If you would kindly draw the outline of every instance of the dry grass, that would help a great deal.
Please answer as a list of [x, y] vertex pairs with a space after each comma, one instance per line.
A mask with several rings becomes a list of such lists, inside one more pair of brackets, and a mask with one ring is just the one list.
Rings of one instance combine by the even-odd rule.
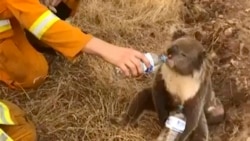
[[126, 46], [131, 46], [138, 49], [148, 51], [148, 49], [158, 50], [155, 48], [160, 48], [165, 40], [167, 35], [169, 34], [169, 26], [180, 21], [180, 15], [179, 15], [182, 4], [181, 1], [175, 0], [168, 0], [170, 1], [162, 0], [143, 0], [143, 2], [139, 0], [128, 0], [124, 1], [112, 0], [108, 1], [92, 0], [84, 0], [78, 14], [75, 18], [76, 25], [89, 32], [107, 41], [121, 45]]
[[[84, 54], [79, 60], [73, 64], [59, 56], [55, 57], [50, 69], [50, 77], [41, 87], [36, 90], [28, 90], [24, 92], [18, 92], [10, 90], [4, 86], [1, 90], [1, 96], [21, 106], [32, 118], [36, 125], [39, 136], [39, 141], [55, 141], [59, 140], [78, 141], [120, 140], [127, 141], [135, 141], [152, 140], [157, 136], [160, 131], [155, 121], [155, 115], [148, 116], [144, 116], [140, 123], [139, 128], [133, 129], [120, 129], [109, 123], [109, 116], [118, 116], [126, 107], [133, 95], [144, 86], [150, 83], [151, 76], [144, 78], [138, 78], [124, 79], [116, 75], [113, 66], [105, 62], [97, 57]], [[159, 52], [164, 49], [174, 26], [183, 24], [182, 14], [180, 15], [183, 5], [181, 1], [177, 0], [128, 0], [124, 1], [118, 0], [82, 0], [81, 6], [74, 20], [75, 25], [92, 34], [98, 37], [115, 44], [128, 47], [132, 47], [145, 52]]]

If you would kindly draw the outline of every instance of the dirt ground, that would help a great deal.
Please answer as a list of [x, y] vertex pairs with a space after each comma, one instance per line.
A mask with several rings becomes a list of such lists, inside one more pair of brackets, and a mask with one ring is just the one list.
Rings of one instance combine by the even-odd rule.
[[[188, 31], [203, 43], [208, 50], [214, 51], [215, 55], [215, 71], [213, 77], [214, 87], [216, 94], [222, 101], [225, 106], [226, 114], [226, 118], [224, 122], [210, 127], [211, 141], [247, 141], [247, 137], [250, 137], [250, 97], [249, 93], [250, 65], [249, 51], [250, 35], [250, 1], [246, 0], [199, 0], [195, 1], [191, 0], [186, 0], [186, 5], [178, 0], [125, 0], [121, 1], [115, 0], [82, 0], [81, 6], [77, 14], [74, 18], [75, 25], [92, 34], [107, 41], [121, 46], [132, 47], [144, 52], [154, 52], [159, 53], [165, 48], [174, 29], [181, 28]], [[156, 138], [160, 131], [160, 129], [156, 123], [157, 118], [155, 114], [146, 114], [141, 120], [138, 128], [121, 129], [111, 124], [108, 119], [112, 116], [117, 116], [126, 109], [131, 98], [143, 87], [150, 84], [151, 75], [144, 77], [126, 79], [116, 74], [113, 66], [94, 56], [85, 54], [74, 63], [71, 63], [61, 56], [54, 56], [46, 55], [48, 59], [50, 66], [49, 78], [42, 86], [34, 90], [17, 91], [11, 90], [3, 86], [0, 91], [0, 96], [5, 99], [11, 100], [25, 110], [35, 123], [39, 137], [39, 141], [104, 141], [108, 140], [137, 141], [152, 140]]]

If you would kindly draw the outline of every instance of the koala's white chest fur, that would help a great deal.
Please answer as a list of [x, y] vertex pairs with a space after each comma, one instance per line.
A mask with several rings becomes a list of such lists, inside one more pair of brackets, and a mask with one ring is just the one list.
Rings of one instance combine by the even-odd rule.
[[200, 87], [200, 78], [199, 80], [200, 73], [198, 72], [193, 75], [193, 77], [191, 76], [182, 76], [179, 74], [178, 74], [172, 70], [167, 66], [164, 63], [161, 67], [160, 73], [161, 73], [163, 78], [165, 82], [165, 85], [167, 89], [171, 94], [176, 96], [180, 98], [181, 102], [183, 103], [187, 100], [194, 97], [196, 94]]

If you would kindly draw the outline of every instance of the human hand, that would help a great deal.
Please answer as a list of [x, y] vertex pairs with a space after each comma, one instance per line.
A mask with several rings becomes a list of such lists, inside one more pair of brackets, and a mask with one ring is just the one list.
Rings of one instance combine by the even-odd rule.
[[143, 69], [142, 64], [143, 62], [149, 69], [150, 65], [149, 60], [146, 58], [144, 54], [136, 50], [128, 48], [121, 47], [117, 47], [112, 50], [106, 55], [108, 57], [103, 57], [105, 60], [115, 65], [119, 68], [119, 72], [120, 70], [127, 76], [131, 76], [131, 72], [133, 76], [137, 76], [142, 73], [143, 73]]
[[55, 8], [61, 1], [62, 3], [62, 0], [40, 0], [40, 2], [46, 6], [51, 10], [56, 13], [57, 12]]
[[94, 37], [94, 38], [89, 41], [89, 42], [83, 50], [85, 52], [92, 54], [96, 54], [100, 56], [105, 60], [110, 63], [116, 66], [121, 69], [123, 73], [127, 76], [131, 76], [131, 74], [134, 76], [138, 76], [138, 75], [143, 73], [143, 69], [142, 64], [143, 62], [148, 68], [150, 67], [150, 63], [149, 61], [144, 54], [136, 50], [129, 48], [119, 47], [108, 43], [104, 41]]

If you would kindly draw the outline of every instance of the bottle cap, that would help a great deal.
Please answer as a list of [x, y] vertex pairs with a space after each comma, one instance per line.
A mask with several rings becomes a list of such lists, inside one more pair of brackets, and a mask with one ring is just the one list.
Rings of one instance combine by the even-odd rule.
[[162, 62], [166, 62], [167, 58], [167, 56], [163, 55], [162, 56], [161, 54], [160, 59]]

